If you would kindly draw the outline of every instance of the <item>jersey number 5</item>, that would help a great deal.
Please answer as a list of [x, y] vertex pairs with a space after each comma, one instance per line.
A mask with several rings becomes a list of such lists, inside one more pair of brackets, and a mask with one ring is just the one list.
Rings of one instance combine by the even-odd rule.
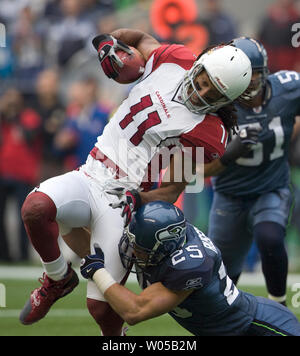
[[[148, 129], [161, 123], [161, 120], [159, 116], [157, 111], [153, 111], [147, 115], [147, 119], [142, 122], [137, 128], [137, 132], [130, 138], [131, 143], [137, 146], [142, 142], [143, 136]], [[141, 98], [140, 102], [130, 107], [130, 112], [121, 120], [119, 124], [122, 129], [124, 129], [134, 120], [133, 117], [139, 113], [147, 108], [151, 107], [153, 104], [150, 94]]]

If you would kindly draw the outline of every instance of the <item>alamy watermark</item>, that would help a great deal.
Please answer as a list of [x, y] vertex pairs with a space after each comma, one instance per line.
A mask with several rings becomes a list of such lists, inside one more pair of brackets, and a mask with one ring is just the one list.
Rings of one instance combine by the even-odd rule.
[[0, 48], [6, 47], [6, 29], [4, 24], [2, 23], [0, 23]]
[[294, 23], [291, 28], [291, 32], [294, 33], [291, 40], [292, 46], [296, 48], [299, 47], [300, 47], [300, 23]]
[[299, 308], [300, 304], [300, 283], [294, 283], [291, 287], [291, 291], [297, 293], [293, 294], [293, 295], [291, 299], [291, 303], [294, 308]]
[[0, 308], [5, 308], [6, 306], [6, 289], [4, 284], [0, 283]]
[[[177, 183], [180, 182], [187, 182], [188, 184], [185, 189], [185, 193], [198, 193], [202, 191], [204, 187], [204, 147], [188, 147], [180, 148], [172, 145], [158, 149], [157, 147], [130, 147], [127, 140], [121, 139], [113, 146], [102, 147], [103, 152], [98, 150], [94, 158], [104, 164], [108, 170], [103, 174], [111, 175], [120, 180], [120, 183], [126, 183], [127, 187], [133, 184], [145, 184], [151, 186], [155, 183], [159, 183], [161, 180], [166, 183], [171, 182]], [[163, 177], [160, 173], [164, 172]], [[112, 156], [112, 160], [108, 158]]]

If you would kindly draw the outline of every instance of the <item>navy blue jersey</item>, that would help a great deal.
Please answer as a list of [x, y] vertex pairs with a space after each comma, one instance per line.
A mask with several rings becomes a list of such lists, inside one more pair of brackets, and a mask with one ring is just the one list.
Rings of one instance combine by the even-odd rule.
[[248, 154], [240, 158], [217, 177], [213, 177], [213, 185], [216, 190], [223, 193], [236, 196], [255, 196], [289, 186], [289, 176], [288, 153], [291, 136], [295, 120], [295, 116], [300, 115], [300, 73], [289, 71], [281, 71], [268, 76], [267, 96], [267, 100], [261, 107], [253, 109], [237, 105], [238, 124], [240, 129], [250, 124], [257, 125], [262, 128], [259, 137], [259, 142]]
[[150, 284], [160, 282], [167, 288], [174, 291], [192, 289], [194, 290], [185, 300], [169, 313], [178, 323], [195, 335], [240, 335], [248, 329], [254, 318], [257, 305], [256, 298], [237, 289], [227, 274], [219, 251], [208, 237], [192, 225], [187, 224], [187, 235], [186, 242], [182, 249], [176, 251], [159, 265], [154, 267], [148, 267], [143, 273], [139, 275], [139, 281], [142, 288], [146, 288]]

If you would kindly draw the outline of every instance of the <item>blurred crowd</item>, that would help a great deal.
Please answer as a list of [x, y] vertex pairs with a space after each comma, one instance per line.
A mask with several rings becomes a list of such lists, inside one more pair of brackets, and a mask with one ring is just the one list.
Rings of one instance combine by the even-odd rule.
[[[130, 86], [117, 84], [104, 77], [97, 62], [97, 57], [90, 40], [98, 33], [107, 33], [119, 27], [139, 28], [150, 33], [161, 41], [183, 43], [199, 53], [208, 45], [228, 41], [235, 37], [242, 35], [237, 19], [225, 11], [221, 0], [79, 0], [0, 0], [0, 23], [4, 24], [6, 30], [5, 47], [0, 48], [0, 261], [25, 260], [30, 258], [26, 234], [18, 216], [19, 232], [19, 252], [16, 256], [11, 253], [6, 219], [7, 203], [11, 196], [16, 200], [19, 214], [20, 208], [26, 196], [40, 181], [76, 168], [84, 162], [97, 137], [101, 133], [111, 114], [127, 94]], [[256, 37], [264, 43], [269, 54], [271, 72], [283, 69], [294, 69], [300, 71], [300, 50], [291, 46], [291, 27], [294, 22], [300, 22], [298, 0], [277, 0], [270, 6], [256, 31]], [[190, 214], [195, 214], [195, 210], [191, 209]]]

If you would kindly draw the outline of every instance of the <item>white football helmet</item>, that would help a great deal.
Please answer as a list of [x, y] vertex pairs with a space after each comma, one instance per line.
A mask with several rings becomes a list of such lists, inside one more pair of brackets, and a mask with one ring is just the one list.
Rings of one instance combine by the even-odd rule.
[[[214, 112], [233, 101], [243, 93], [249, 86], [252, 74], [251, 62], [245, 53], [241, 50], [230, 45], [226, 45], [213, 48], [198, 58], [195, 62], [190, 70], [184, 75], [182, 90], [182, 97], [187, 108], [193, 113], [202, 114], [209, 112]], [[205, 70], [216, 89], [222, 94], [221, 98], [213, 102], [209, 103], [202, 97], [199, 94], [194, 84], [195, 78], [204, 70]], [[196, 105], [190, 100], [195, 92], [203, 105]]]

